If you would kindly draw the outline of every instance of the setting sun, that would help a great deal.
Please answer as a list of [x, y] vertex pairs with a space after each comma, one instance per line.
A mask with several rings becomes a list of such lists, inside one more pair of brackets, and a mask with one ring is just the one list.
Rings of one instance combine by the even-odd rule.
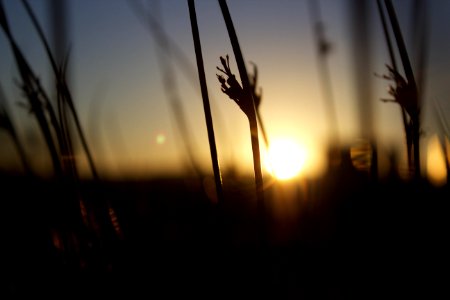
[[272, 141], [265, 160], [265, 164], [268, 171], [279, 180], [287, 180], [296, 176], [302, 172], [304, 166], [307, 158], [307, 154], [305, 148], [301, 146], [295, 141], [292, 139], [284, 138], [282, 139], [276, 139]]

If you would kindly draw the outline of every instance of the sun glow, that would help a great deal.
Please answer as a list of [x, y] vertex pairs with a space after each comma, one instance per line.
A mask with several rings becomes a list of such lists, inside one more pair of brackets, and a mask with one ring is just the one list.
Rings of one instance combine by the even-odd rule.
[[298, 144], [295, 140], [288, 138], [277, 139], [271, 140], [268, 152], [265, 158], [265, 166], [268, 171], [279, 180], [288, 180], [300, 174], [304, 167], [307, 157], [306, 149]]
[[[438, 186], [445, 185], [447, 178], [446, 159], [446, 155], [443, 150], [439, 140], [435, 134], [430, 140], [428, 145], [427, 162], [427, 172], [428, 178], [432, 184]], [[445, 144], [446, 142], [448, 146], [448, 140], [445, 140]]]

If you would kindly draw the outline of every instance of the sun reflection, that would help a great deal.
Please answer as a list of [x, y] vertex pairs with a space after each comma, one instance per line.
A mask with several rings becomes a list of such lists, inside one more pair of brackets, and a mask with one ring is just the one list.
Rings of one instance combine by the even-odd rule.
[[435, 185], [441, 185], [445, 184], [447, 176], [447, 172], [445, 162], [445, 156], [439, 140], [437, 136], [433, 136], [430, 140], [428, 145], [427, 166], [427, 171], [428, 177], [431, 183]]
[[271, 144], [265, 158], [265, 165], [267, 170], [275, 177], [280, 180], [288, 180], [300, 174], [304, 167], [307, 157], [307, 153], [305, 147], [303, 147], [293, 139], [289, 138], [280, 138], [278, 139], [271, 140]]

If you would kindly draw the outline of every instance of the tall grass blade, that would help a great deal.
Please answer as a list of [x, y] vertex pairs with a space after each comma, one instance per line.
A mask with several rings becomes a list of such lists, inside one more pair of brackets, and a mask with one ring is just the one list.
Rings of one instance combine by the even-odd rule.
[[[76, 128], [88, 161], [92, 174], [95, 179], [98, 179], [98, 173], [90, 150], [78, 117], [71, 94], [67, 85], [64, 72], [62, 72], [62, 68], [58, 68], [54, 57], [51, 52], [49, 44], [37, 19], [27, 0], [21, 0], [32, 21], [44, 46], [51, 63], [52, 68], [57, 80], [57, 87], [58, 97], [62, 103], [61, 105], [67, 105], [71, 113], [75, 123]], [[65, 139], [70, 139], [68, 130], [66, 125]], [[66, 121], [63, 123], [67, 124], [67, 118], [65, 117], [61, 122]], [[65, 142], [70, 144], [70, 141]]]
[[[377, 0], [377, 5], [380, 17], [382, 23], [383, 31], [388, 49], [389, 55], [391, 61], [391, 65], [394, 71], [398, 73], [398, 69], [396, 60], [391, 40], [389, 32], [387, 25], [386, 19], [381, 2], [383, 0]], [[400, 107], [402, 118], [405, 134], [407, 153], [408, 167], [411, 173], [413, 167], [412, 162], [413, 162], [412, 153], [412, 141], [410, 132], [409, 127], [409, 122], [407, 118], [406, 109], [401, 105]]]
[[[35, 115], [44, 138], [51, 158], [55, 173], [59, 178], [63, 173], [63, 172], [59, 155], [43, 106], [51, 113], [51, 106], [45, 93], [42, 88], [38, 79], [35, 75], [16, 43], [14, 38], [11, 32], [6, 18], [6, 14], [3, 7], [3, 2], [0, 0], [0, 25], [5, 33], [14, 56], [17, 67], [22, 81], [21, 83], [21, 87], [28, 100], [30, 105], [30, 109]], [[59, 137], [59, 126], [51, 121], [57, 136]]]
[[[158, 16], [147, 9], [139, 1], [129, 0], [127, 2], [135, 15], [145, 26], [149, 31], [158, 46], [157, 53], [160, 61], [166, 61], [162, 63], [166, 69], [169, 68], [171, 69], [169, 73], [174, 74], [172, 70], [171, 64], [176, 63], [179, 70], [194, 88], [197, 93], [198, 89], [198, 82], [196, 79], [198, 75], [197, 67], [192, 64], [183, 50], [170, 36], [167, 32]], [[197, 174], [202, 176], [203, 172], [200, 168], [197, 163], [192, 149], [195, 149], [195, 143], [191, 136], [187, 121], [185, 117], [181, 103], [177, 104], [178, 101], [170, 101], [174, 115], [186, 149], [191, 162], [195, 169]], [[173, 93], [174, 89], [169, 86], [177, 82], [173, 79], [174, 75], [167, 74], [163, 77], [168, 79], [169, 83], [164, 80], [164, 85], [170, 96], [172, 93], [174, 98], [179, 98], [178, 93]], [[216, 113], [215, 123], [220, 125], [224, 123], [218, 107], [214, 107], [214, 100], [211, 95], [209, 97], [212, 111]], [[229, 141], [228, 136], [224, 130], [220, 131], [221, 127], [217, 126], [216, 130], [224, 140]], [[228, 146], [230, 143], [225, 142]]]
[[411, 134], [413, 154], [414, 174], [415, 179], [419, 179], [421, 175], [420, 152], [420, 110], [417, 87], [410, 61], [395, 11], [392, 1], [388, 0], [384, 0], [385, 4], [390, 20], [392, 28], [406, 77], [409, 93], [409, 99], [403, 99], [409, 102], [410, 109], [409, 113], [411, 118]]
[[200, 39], [195, 8], [194, 0], [188, 0], [189, 11], [194, 44], [196, 56], [201, 90], [203, 102], [206, 123], [207, 127], [210, 150], [212, 161], [215, 180], [216, 190], [219, 203], [222, 204], [224, 199], [221, 176], [215, 141], [214, 131], [208, 95], [206, 79], [204, 68]]

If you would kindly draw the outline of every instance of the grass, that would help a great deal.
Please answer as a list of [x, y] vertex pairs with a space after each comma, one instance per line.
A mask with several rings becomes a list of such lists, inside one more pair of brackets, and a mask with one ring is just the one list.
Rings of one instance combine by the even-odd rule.
[[[405, 79], [397, 70], [390, 40], [386, 27], [380, 3], [378, 5], [391, 58], [392, 67], [388, 66], [389, 74], [386, 78], [395, 81], [395, 87], [392, 86], [389, 93], [394, 97], [394, 102], [396, 102], [401, 106], [407, 144], [408, 161], [413, 169], [414, 178], [421, 178], [420, 151], [420, 108], [419, 97], [415, 79], [400, 27], [397, 18], [393, 4], [390, 0], [385, 0], [384, 3], [389, 16], [390, 21], [404, 70], [405, 74]], [[407, 120], [406, 114], [410, 118]]]
[[216, 191], [218, 200], [222, 205], [224, 199], [221, 174], [220, 171], [215, 138], [212, 118], [208, 94], [201, 47], [196, 15], [195, 8], [195, 4], [193, 0], [188, 1], [190, 16], [193, 37], [197, 62], [200, 85], [202, 94], [205, 117], [207, 127], [209, 144], [215, 181]]
[[[238, 102], [238, 104], [248, 118], [250, 130], [255, 180], [256, 193], [258, 201], [262, 206], [264, 202], [263, 181], [261, 166], [260, 149], [259, 144], [257, 116], [256, 109], [251, 86], [245, 64], [236, 33], [226, 1], [219, 0], [219, 3], [225, 23], [236, 60], [242, 83], [242, 89], [240, 86], [228, 66], [223, 57], [221, 58], [221, 62], [225, 69], [225, 72], [232, 84], [230, 84], [231, 92], [233, 97], [232, 99]], [[240, 93], [237, 95], [233, 93]]]
[[[40, 218], [46, 218], [46, 221], [39, 219], [43, 226], [43, 238], [51, 239], [51, 243], [61, 260], [61, 264], [66, 264], [71, 268], [84, 268], [92, 251], [100, 251], [100, 244], [111, 239], [109, 231], [115, 231], [116, 235], [120, 237], [121, 233], [116, 214], [109, 201], [98, 194], [94, 206], [82, 191], [73, 149], [74, 138], [70, 129], [71, 125], [70, 120], [74, 120], [76, 131], [80, 140], [92, 172], [93, 180], [99, 184], [99, 177], [85, 137], [65, 78], [67, 59], [58, 66], [52, 54], [48, 43], [39, 23], [27, 1], [22, 2], [45, 49], [55, 76], [56, 90], [57, 113], [50, 98], [16, 43], [8, 24], [5, 12], [2, 3], [0, 3], [0, 24], [10, 44], [22, 82], [20, 84], [32, 112], [37, 120], [46, 143], [54, 168], [54, 185], [50, 193], [43, 193], [29, 194], [30, 199], [39, 200], [46, 209], [38, 209], [41, 213]], [[39, 179], [32, 177], [33, 183]], [[22, 199], [25, 204], [30, 200]], [[28, 220], [24, 220], [24, 224], [28, 224]]]
[[[29, 109], [35, 115], [49, 151], [55, 172], [56, 176], [61, 176], [62, 172], [63, 172], [56, 144], [51, 129], [52, 125], [56, 136], [61, 140], [61, 132], [52, 106], [45, 91], [42, 88], [38, 79], [17, 45], [10, 29], [3, 6], [2, 1], [0, 4], [0, 25], [7, 38], [15, 59], [17, 67], [19, 71], [22, 82], [20, 84], [21, 88], [26, 96], [29, 103]], [[50, 121], [47, 117], [47, 112], [50, 116]]]
[[[215, 184], [199, 178], [178, 178], [101, 181], [84, 135], [66, 79], [67, 60], [57, 64], [37, 19], [27, 1], [23, 2], [45, 49], [57, 83], [57, 109], [42, 86], [12, 35], [3, 6], [0, 1], [0, 24], [13, 53], [21, 81], [20, 86], [42, 133], [55, 169], [54, 179], [46, 180], [31, 172], [31, 176], [14, 176], [0, 172], [3, 218], [5, 261], [7, 297], [56, 295], [61, 298], [94, 296], [105, 297], [173, 297], [202, 296], [210, 298], [235, 297], [311, 298], [356, 299], [394, 295], [405, 296], [423, 294], [428, 297], [447, 291], [445, 285], [435, 281], [443, 270], [442, 263], [448, 252], [446, 238], [449, 187], [432, 187], [422, 178], [413, 182], [404, 181], [397, 177], [377, 181], [354, 167], [348, 149], [340, 149], [344, 155], [340, 165], [334, 166], [322, 177], [303, 181], [277, 182], [263, 186], [258, 132], [263, 122], [258, 110], [261, 100], [257, 69], [249, 76], [226, 1], [219, 1], [239, 70], [240, 83], [230, 67], [229, 56], [221, 57], [218, 78], [222, 91], [233, 100], [248, 118], [254, 159], [254, 177], [247, 178], [224, 175], [220, 172], [201, 46], [194, 0], [188, 2], [201, 93], [203, 100]], [[412, 74], [401, 75], [392, 53], [389, 79], [395, 82], [390, 92], [404, 113], [406, 134], [413, 148], [414, 162], [418, 163], [420, 109]], [[10, 134], [26, 169], [27, 157], [6, 106], [5, 97], [0, 89], [0, 127]], [[75, 141], [80, 141], [90, 166], [92, 178], [83, 180], [77, 174], [75, 160], [65, 162], [64, 156], [73, 157]], [[448, 124], [441, 116], [440, 125], [448, 137]], [[393, 53], [388, 31], [384, 25], [389, 52]], [[402, 53], [401, 36], [396, 32], [397, 48]], [[391, 26], [395, 28], [395, 15], [390, 12]], [[212, 193], [217, 195], [220, 205], [214, 205]], [[158, 43], [165, 44], [167, 36], [161, 35]], [[402, 65], [407, 65], [407, 55], [402, 55]], [[70, 129], [75, 124], [76, 135]], [[320, 35], [317, 42], [325, 43]], [[439, 116], [443, 109], [436, 107]], [[386, 8], [393, 9], [386, 0]]]

